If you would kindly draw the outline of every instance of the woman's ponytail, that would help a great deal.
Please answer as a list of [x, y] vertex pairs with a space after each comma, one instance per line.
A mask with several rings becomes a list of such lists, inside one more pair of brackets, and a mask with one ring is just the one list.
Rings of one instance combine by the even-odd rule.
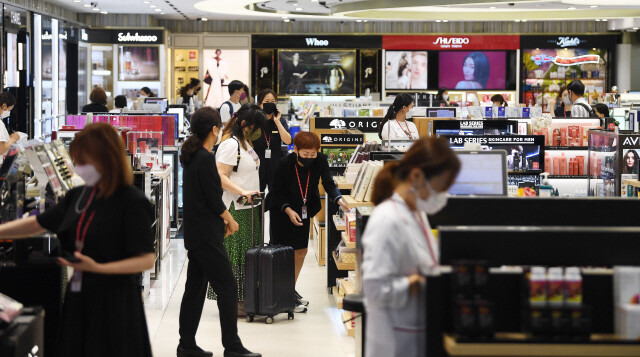
[[387, 162], [377, 176], [374, 183], [372, 195], [372, 200], [375, 205], [378, 205], [384, 201], [392, 196], [398, 181], [396, 174], [397, 169], [399, 166], [398, 160], [393, 162]]
[[201, 140], [195, 135], [190, 135], [187, 139], [183, 144], [181, 148], [181, 151], [179, 159], [182, 166], [184, 169], [190, 163], [191, 159], [195, 153], [202, 144]]
[[394, 107], [394, 105], [390, 105], [387, 112], [385, 116], [381, 121], [378, 126], [378, 135], [381, 140], [382, 140], [382, 134], [384, 125], [391, 119], [394, 119], [396, 114], [396, 110]]

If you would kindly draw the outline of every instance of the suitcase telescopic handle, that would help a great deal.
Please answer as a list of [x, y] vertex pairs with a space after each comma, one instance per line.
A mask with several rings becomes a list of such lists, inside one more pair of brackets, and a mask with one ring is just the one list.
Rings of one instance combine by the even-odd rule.
[[[254, 212], [255, 204], [255, 200], [260, 197], [264, 197], [264, 192], [258, 192], [260, 193], [252, 194], [251, 199], [251, 247], [255, 247], [254, 238], [255, 232], [254, 234], [255, 216]], [[262, 200], [261, 209], [262, 219], [264, 219], [264, 215], [265, 209], [264, 207], [265, 203], [264, 199]], [[262, 242], [264, 238], [264, 230], [262, 222], [260, 225], [261, 227], [261, 240]]]

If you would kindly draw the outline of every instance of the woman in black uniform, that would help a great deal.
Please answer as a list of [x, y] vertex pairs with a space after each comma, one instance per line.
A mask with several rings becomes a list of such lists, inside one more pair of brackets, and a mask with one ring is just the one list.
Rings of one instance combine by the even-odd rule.
[[[307, 251], [309, 237], [310, 221], [321, 209], [321, 202], [318, 188], [320, 177], [324, 188], [333, 202], [338, 204], [346, 210], [349, 209], [334, 182], [330, 171], [326, 155], [318, 152], [320, 148], [320, 140], [316, 134], [308, 132], [299, 132], [294, 139], [294, 153], [280, 159], [273, 178], [270, 216], [271, 222], [271, 243], [294, 247], [295, 253], [295, 278], [297, 282]], [[298, 305], [309, 305], [296, 291]]]
[[264, 192], [267, 186], [271, 191], [271, 183], [273, 174], [279, 161], [283, 156], [281, 148], [282, 142], [286, 145], [290, 145], [292, 141], [287, 121], [282, 116], [276, 105], [277, 101], [277, 95], [270, 89], [263, 89], [258, 95], [258, 104], [265, 113], [267, 117], [267, 121], [261, 137], [257, 140], [253, 141], [254, 150], [260, 159], [260, 167], [259, 171], [260, 183], [260, 191]]
[[152, 268], [155, 262], [153, 221], [154, 215], [151, 204], [141, 191], [132, 186], [133, 176], [122, 139], [111, 125], [104, 123], [96, 123], [87, 126], [77, 134], [70, 147], [70, 153], [75, 162], [77, 173], [86, 181], [86, 186], [70, 190], [58, 204], [36, 217], [31, 217], [11, 222], [0, 226], [0, 238], [21, 238], [43, 233], [48, 230], [57, 234], [65, 251], [74, 253], [77, 263], [60, 259], [60, 264], [73, 267], [74, 271], [65, 296], [61, 327], [59, 334], [59, 355], [64, 357], [81, 356], [152, 356], [142, 299], [138, 282], [139, 273]]
[[195, 335], [198, 328], [209, 283], [216, 294], [217, 298], [225, 357], [235, 356], [260, 357], [259, 353], [253, 353], [244, 348], [238, 335], [237, 322], [238, 291], [230, 260], [223, 244], [224, 238], [238, 231], [238, 225], [227, 209], [222, 199], [223, 190], [212, 149], [218, 138], [222, 124], [219, 112], [211, 107], [203, 107], [193, 114], [191, 120], [191, 135], [182, 146], [180, 160], [183, 167], [183, 179], [184, 241], [189, 260], [185, 290], [181, 305], [179, 321], [180, 343], [177, 350], [178, 357], [204, 357], [213, 356], [211, 352], [204, 351], [196, 345]]

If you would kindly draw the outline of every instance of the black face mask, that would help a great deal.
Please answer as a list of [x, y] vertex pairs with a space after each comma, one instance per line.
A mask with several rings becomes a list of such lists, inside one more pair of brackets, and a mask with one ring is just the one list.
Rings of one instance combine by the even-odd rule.
[[265, 114], [270, 115], [275, 113], [277, 109], [277, 107], [275, 103], [263, 103], [263, 110]]
[[316, 159], [317, 158], [303, 158], [299, 156], [298, 155], [298, 160], [305, 168], [309, 168], [313, 163]]

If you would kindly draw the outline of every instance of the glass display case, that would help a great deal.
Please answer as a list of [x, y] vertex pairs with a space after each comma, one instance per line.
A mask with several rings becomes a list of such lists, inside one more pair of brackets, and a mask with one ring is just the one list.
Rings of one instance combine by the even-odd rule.
[[615, 132], [599, 130], [589, 130], [589, 195], [599, 197], [627, 196], [626, 191], [626, 186], [622, 184], [624, 180], [638, 179], [638, 172], [640, 145], [640, 133], [635, 133], [627, 131]]
[[[162, 142], [163, 132], [141, 131], [129, 131], [127, 134], [127, 148], [130, 154], [134, 154], [140, 167], [147, 167], [153, 170], [161, 169], [163, 165], [163, 146]], [[138, 166], [136, 163], [136, 169]]]
[[97, 87], [101, 87], [105, 90], [107, 97], [107, 103], [108, 107], [112, 107], [114, 84], [114, 78], [113, 74], [114, 66], [114, 53], [113, 46], [109, 45], [93, 45], [91, 48], [91, 88], [88, 92], [90, 93], [93, 88]]

